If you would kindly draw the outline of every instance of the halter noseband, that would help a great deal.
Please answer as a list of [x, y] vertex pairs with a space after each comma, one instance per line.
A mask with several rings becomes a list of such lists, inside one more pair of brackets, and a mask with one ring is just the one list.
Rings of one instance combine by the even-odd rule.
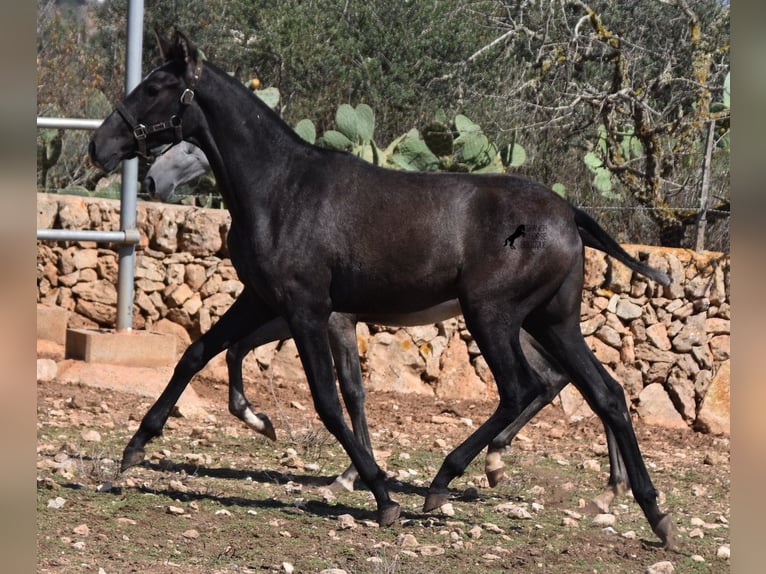
[[123, 101], [115, 108], [130, 128], [138, 147], [137, 155], [147, 160], [152, 160], [154, 156], [147, 154], [146, 140], [149, 135], [166, 130], [173, 130], [173, 146], [183, 141], [182, 122], [182, 116], [184, 111], [193, 101], [195, 95], [194, 88], [201, 73], [202, 65], [201, 61], [197, 64], [191, 84], [182, 93], [180, 97], [181, 108], [178, 114], [173, 114], [168, 120], [156, 123], [149, 126], [138, 122], [126, 108]]

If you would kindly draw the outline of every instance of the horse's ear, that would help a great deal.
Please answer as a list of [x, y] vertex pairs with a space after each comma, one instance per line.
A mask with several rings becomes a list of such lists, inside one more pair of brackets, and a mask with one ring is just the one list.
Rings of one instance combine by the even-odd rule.
[[183, 57], [185, 63], [196, 65], [198, 57], [198, 50], [181, 31], [176, 31], [176, 46], [179, 52]]
[[164, 37], [160, 32], [158, 27], [154, 27], [155, 36], [162, 59], [166, 61], [171, 58], [172, 46], [171, 42]]

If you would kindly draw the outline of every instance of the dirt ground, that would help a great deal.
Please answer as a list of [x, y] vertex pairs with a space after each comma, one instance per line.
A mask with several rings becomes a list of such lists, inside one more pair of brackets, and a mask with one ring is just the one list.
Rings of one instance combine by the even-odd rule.
[[495, 407], [488, 402], [446, 401], [415, 395], [369, 392], [367, 412], [377, 459], [387, 472], [392, 496], [403, 506], [400, 522], [382, 529], [374, 523], [374, 501], [360, 483], [353, 493], [325, 488], [347, 464], [347, 458], [316, 417], [304, 381], [273, 386], [265, 379], [247, 383], [248, 397], [270, 416], [277, 430], [277, 442], [267, 441], [227, 413], [225, 384], [197, 379], [191, 385], [204, 401], [206, 418], [171, 417], [163, 435], [147, 446], [147, 462], [122, 474], [117, 473], [122, 450], [152, 401], [130, 393], [57, 382], [38, 383], [37, 500], [38, 573], [151, 573], [306, 572], [390, 573], [441, 572], [639, 572], [666, 560], [680, 573], [729, 572], [730, 463], [728, 438], [650, 427], [634, 420], [638, 439], [664, 511], [671, 512], [679, 529], [679, 548], [663, 550], [629, 493], [599, 508], [592, 500], [604, 492], [609, 471], [603, 430], [595, 418], [567, 422], [561, 409], [550, 405], [523, 430], [504, 456], [507, 478], [495, 488], [488, 488], [481, 456], [453, 483], [450, 504], [435, 513], [421, 513], [424, 492], [447, 452], [461, 442]]

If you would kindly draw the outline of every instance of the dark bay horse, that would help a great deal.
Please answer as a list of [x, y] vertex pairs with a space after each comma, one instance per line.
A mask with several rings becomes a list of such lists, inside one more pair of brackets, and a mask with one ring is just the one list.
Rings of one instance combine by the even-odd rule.
[[[461, 313], [459, 303], [454, 300], [423, 312], [400, 316], [357, 317], [349, 314], [332, 314], [329, 326], [330, 341], [341, 391], [355, 434], [371, 452], [372, 448], [366, 421], [364, 405], [365, 396], [355, 334], [355, 325], [358, 320], [391, 326], [412, 326], [442, 321]], [[524, 425], [528, 422], [569, 383], [569, 378], [555, 362], [523, 328], [520, 333], [521, 346], [525, 356], [547, 390], [489, 445], [485, 463], [485, 471], [490, 486], [495, 486], [505, 474], [501, 454]], [[257, 329], [244, 339], [230, 346], [227, 351], [227, 362], [229, 374], [229, 411], [253, 429], [273, 440], [277, 435], [266, 413], [254, 413], [244, 393], [242, 374], [242, 361], [251, 349], [270, 342], [292, 337], [286, 322], [280, 317]], [[183, 141], [171, 147], [154, 159], [144, 178], [143, 186], [153, 198], [169, 202], [177, 187], [211, 170], [203, 151], [192, 143]], [[610, 464], [609, 485], [615, 494], [629, 490], [628, 478], [611, 431], [605, 426]], [[614, 245], [589, 245], [586, 234], [585, 244], [600, 249], [617, 258], [640, 274], [646, 269], [622, 249], [616, 250]], [[333, 484], [352, 491], [357, 473], [352, 465], [335, 479]], [[133, 465], [140, 461], [135, 455], [128, 459]], [[139, 453], [139, 444], [133, 444], [133, 453]]]
[[[440, 507], [448, 498], [448, 484], [499, 433], [546, 391], [521, 350], [520, 331], [523, 326], [565, 371], [616, 439], [634, 496], [652, 528], [667, 547], [674, 543], [674, 523], [657, 505], [657, 495], [641, 455], [622, 389], [592, 354], [580, 333], [579, 312], [583, 280], [583, 237], [597, 242], [614, 241], [591, 219], [541, 184], [510, 175], [406, 173], [377, 167], [355, 157], [309, 145], [265, 105], [260, 105], [246, 88], [213, 64], [203, 61], [185, 36], [177, 32], [173, 41], [158, 38], [165, 63], [150, 73], [103, 122], [88, 147], [93, 163], [110, 172], [122, 161], [162, 144], [187, 140], [202, 148], [210, 163], [232, 219], [228, 242], [231, 259], [245, 288], [242, 294], [193, 350], [176, 368], [173, 378], [189, 380], [192, 369], [279, 316], [288, 323], [305, 370], [317, 414], [348, 453], [361, 478], [375, 496], [381, 526], [396, 522], [401, 509], [388, 493], [383, 472], [345, 423], [337, 394], [328, 328], [332, 312], [377, 316], [415, 313], [457, 299], [468, 327], [495, 377], [500, 399], [497, 409], [473, 434], [447, 456], [428, 489], [423, 511]], [[173, 380], [144, 419], [138, 433], [159, 434], [152, 411], [161, 412], [174, 397]], [[522, 224], [537, 237], [533, 243], [517, 238], [514, 251], [503, 245], [504, 239]]]

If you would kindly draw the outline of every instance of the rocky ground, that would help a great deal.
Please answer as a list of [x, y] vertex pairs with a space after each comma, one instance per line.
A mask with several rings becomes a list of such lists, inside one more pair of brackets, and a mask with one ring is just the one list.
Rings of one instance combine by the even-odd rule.
[[672, 512], [680, 531], [677, 551], [662, 550], [631, 496], [601, 499], [609, 472], [601, 424], [590, 417], [571, 423], [558, 406], [548, 407], [523, 430], [505, 456], [508, 477], [493, 490], [487, 486], [481, 459], [474, 462], [464, 476], [453, 481], [451, 502], [433, 515], [420, 513], [425, 489], [447, 453], [493, 410], [492, 402], [426, 399], [419, 395], [370, 391], [367, 412], [379, 463], [387, 470], [392, 496], [403, 505], [402, 520], [391, 528], [377, 528], [371, 495], [360, 484], [355, 492], [335, 492], [325, 487], [346, 464], [346, 456], [317, 420], [304, 382], [253, 381], [246, 392], [272, 419], [279, 435], [276, 444], [256, 435], [226, 412], [226, 385], [202, 378], [191, 384], [204, 407], [193, 416], [171, 417], [164, 436], [149, 444], [147, 464], [118, 475], [120, 453], [152, 401], [149, 397], [55, 379], [38, 383], [37, 502], [37, 572], [159, 573], [298, 572], [396, 573], [477, 571], [488, 572], [664, 572], [718, 573], [729, 572], [730, 463], [728, 438], [681, 429], [663, 429], [635, 421], [639, 441], [664, 509]]

